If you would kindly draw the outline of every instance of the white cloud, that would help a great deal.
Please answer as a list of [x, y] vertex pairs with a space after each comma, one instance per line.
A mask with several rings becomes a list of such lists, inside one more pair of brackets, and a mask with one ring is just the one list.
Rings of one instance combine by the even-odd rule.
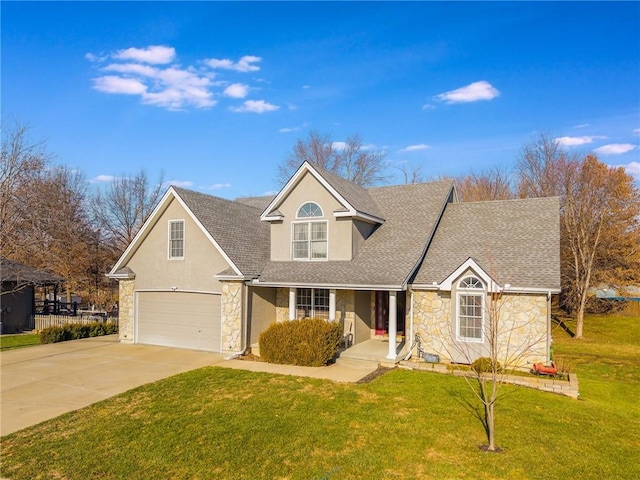
[[279, 106], [271, 104], [262, 100], [247, 100], [239, 107], [232, 107], [231, 110], [235, 112], [242, 113], [250, 112], [255, 113], [263, 113], [276, 110], [280, 108]]
[[605, 145], [594, 150], [597, 154], [606, 155], [618, 155], [626, 153], [633, 150], [637, 148], [636, 145], [625, 143], [627, 144], [611, 144]]
[[223, 94], [229, 97], [236, 98], [243, 98], [247, 96], [249, 89], [250, 88], [246, 85], [238, 83], [234, 83], [225, 88]]
[[633, 134], [636, 135], [640, 135], [640, 128], [636, 128], [633, 130]]
[[304, 85], [303, 84], [302, 89], [309, 89], [312, 87], [309, 85]]
[[578, 129], [585, 128], [589, 126], [589, 124], [585, 123], [584, 124], [580, 124], [573, 126], [574, 129]]
[[[105, 57], [89, 53], [84, 56], [95, 64], [100, 73], [93, 80], [93, 88], [103, 93], [137, 95], [143, 104], [158, 106], [171, 110], [183, 110], [190, 107], [201, 109], [213, 107], [218, 103], [217, 97], [225, 97], [233, 99], [244, 99], [251, 90], [251, 86], [241, 83], [231, 83], [225, 80], [216, 80], [216, 73], [210, 68], [220, 68], [237, 71], [246, 72], [259, 70], [257, 64], [262, 58], [254, 56], [243, 56], [237, 61], [211, 59], [199, 62], [199, 68], [191, 66], [183, 67], [175, 63], [176, 51], [172, 46], [149, 46], [145, 48], [131, 48], [120, 50]], [[263, 113], [281, 108], [263, 100], [249, 100], [240, 106], [232, 107], [232, 111]]]
[[432, 110], [436, 108], [433, 104], [426, 103], [428, 104], [423, 105], [422, 108], [424, 110]]
[[110, 75], [99, 77], [94, 79], [94, 89], [107, 93], [135, 95], [142, 95], [146, 94], [147, 88], [143, 83], [138, 80], [131, 78], [126, 78]]
[[203, 187], [203, 189], [208, 190], [217, 190], [226, 188], [230, 188], [232, 185], [229, 183], [217, 183], [207, 186]]
[[172, 180], [164, 182], [165, 187], [172, 186], [187, 188], [193, 186], [193, 182], [191, 181]]
[[279, 130], [280, 133], [288, 133], [292, 132], [299, 131], [307, 127], [310, 124], [306, 122], [298, 126], [290, 127], [284, 127], [280, 129]]
[[578, 146], [593, 143], [594, 140], [599, 139], [604, 139], [608, 137], [604, 136], [592, 136], [570, 137], [566, 136], [564, 137], [559, 137], [554, 139], [555, 142], [560, 145], [566, 147]]
[[110, 175], [105, 175], [101, 174], [92, 179], [90, 182], [93, 183], [111, 182], [117, 178], [117, 177]]
[[399, 151], [404, 152], [409, 152], [422, 150], [430, 148], [429, 147], [429, 146], [425, 144], [417, 144], [415, 145], [411, 145], [404, 148]]
[[448, 103], [466, 103], [484, 100], [490, 100], [498, 96], [501, 93], [487, 81], [478, 81], [463, 87], [437, 95], [435, 98]]
[[345, 149], [347, 145], [346, 142], [333, 142], [332, 144], [332, 148], [340, 151]]
[[159, 46], [151, 46], [142, 49], [134, 48], [130, 48], [119, 51], [113, 54], [113, 58], [119, 60], [131, 60], [144, 63], [153, 64], [167, 64], [172, 62], [175, 58], [175, 50], [173, 47]]
[[241, 57], [239, 61], [235, 63], [229, 59], [208, 59], [203, 62], [211, 68], [230, 70], [241, 72], [246, 72], [259, 71], [260, 67], [253, 64], [261, 62], [262, 58], [260, 57], [248, 55]]
[[639, 180], [640, 180], [640, 162], [636, 162], [634, 161], [624, 166], [626, 173], [634, 177]]

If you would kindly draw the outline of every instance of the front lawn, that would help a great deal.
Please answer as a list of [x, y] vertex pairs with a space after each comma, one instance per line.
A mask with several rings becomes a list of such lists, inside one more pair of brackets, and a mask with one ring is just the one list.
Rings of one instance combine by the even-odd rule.
[[574, 341], [559, 327], [555, 332], [555, 355], [571, 363], [580, 380], [581, 400], [512, 386], [504, 386], [505, 397], [497, 408], [497, 443], [504, 453], [491, 454], [477, 448], [486, 441], [480, 424], [467, 409], [464, 401], [471, 396], [463, 378], [426, 372], [394, 370], [366, 384], [338, 384], [327, 381], [208, 367], [144, 386], [108, 400], [2, 438], [2, 476], [18, 480], [45, 478], [86, 479], [429, 479], [455, 478], [492, 479], [640, 478], [640, 408], [637, 401], [640, 383], [640, 320], [623, 317], [589, 317], [585, 323], [585, 340]]
[[36, 345], [38, 345], [41, 343], [39, 334], [18, 334], [14, 335], [0, 335], [0, 351]]

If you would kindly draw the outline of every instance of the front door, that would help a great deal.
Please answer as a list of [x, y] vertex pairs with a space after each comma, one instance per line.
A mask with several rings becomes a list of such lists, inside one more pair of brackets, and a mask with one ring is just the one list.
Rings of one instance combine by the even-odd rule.
[[[389, 291], [375, 291], [375, 335], [384, 335], [388, 333], [389, 317]], [[406, 291], [396, 292], [397, 316], [397, 330], [398, 334], [404, 334], [405, 328], [406, 298]]]

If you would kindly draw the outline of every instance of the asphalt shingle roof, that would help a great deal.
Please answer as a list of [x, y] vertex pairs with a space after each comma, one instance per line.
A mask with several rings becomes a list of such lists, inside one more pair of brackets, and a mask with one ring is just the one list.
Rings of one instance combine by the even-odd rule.
[[173, 187], [175, 191], [233, 262], [244, 275], [257, 275], [269, 258], [270, 248], [269, 240], [270, 226], [260, 220], [261, 209], [255, 207], [178, 187]]
[[2, 282], [14, 282], [40, 285], [60, 283], [62, 279], [60, 276], [32, 267], [10, 259], [3, 257], [0, 260], [0, 278]]
[[560, 265], [559, 198], [546, 198], [463, 203], [448, 205], [425, 258], [413, 282], [417, 284], [430, 284], [442, 281], [470, 257], [501, 285], [509, 284], [513, 287], [560, 289]]
[[371, 200], [375, 202], [385, 222], [376, 229], [364, 243], [352, 261], [298, 262], [267, 262], [259, 280], [265, 283], [315, 284], [328, 285], [363, 285], [398, 286], [403, 284], [422, 257], [425, 246], [451, 192], [452, 181], [439, 181], [439, 182], [372, 188], [368, 190]]
[[241, 203], [250, 206], [260, 209], [262, 213], [275, 197], [276, 196], [270, 195], [265, 196], [247, 197], [239, 197], [235, 199], [235, 202]]

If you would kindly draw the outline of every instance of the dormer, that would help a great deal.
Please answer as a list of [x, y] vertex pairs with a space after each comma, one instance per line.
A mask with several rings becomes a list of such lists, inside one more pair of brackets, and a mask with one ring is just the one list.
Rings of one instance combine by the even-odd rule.
[[379, 208], [371, 198], [367, 190], [305, 161], [263, 212], [261, 220], [271, 222], [271, 261], [349, 261], [354, 257], [358, 249], [366, 239], [384, 220]]

